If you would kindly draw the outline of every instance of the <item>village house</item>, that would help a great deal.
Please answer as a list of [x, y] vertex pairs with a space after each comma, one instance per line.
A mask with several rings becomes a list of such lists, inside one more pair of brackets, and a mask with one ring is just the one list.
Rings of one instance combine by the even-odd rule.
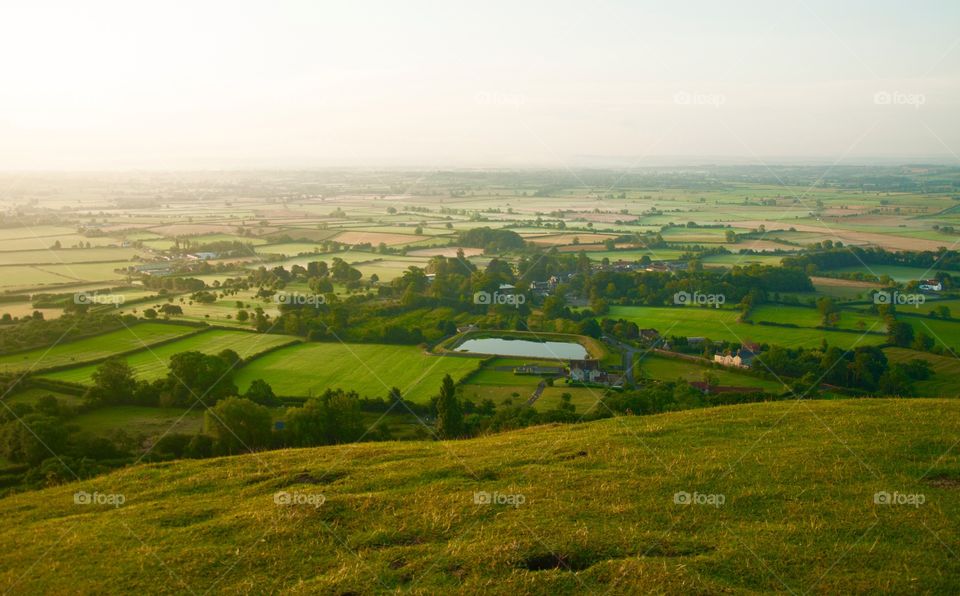
[[714, 354], [714, 361], [724, 366], [743, 368], [750, 368], [756, 355], [753, 350], [743, 347], [734, 353], [718, 354]]
[[929, 279], [927, 280], [922, 280], [919, 285], [919, 289], [922, 291], [932, 291], [937, 292], [942, 291], [943, 287], [941, 282], [936, 279]]
[[600, 364], [599, 360], [593, 359], [588, 359], [584, 360], [570, 360], [570, 372], [569, 376], [570, 380], [578, 382], [585, 382], [594, 383], [599, 382], [603, 375], [603, 371], [600, 368]]

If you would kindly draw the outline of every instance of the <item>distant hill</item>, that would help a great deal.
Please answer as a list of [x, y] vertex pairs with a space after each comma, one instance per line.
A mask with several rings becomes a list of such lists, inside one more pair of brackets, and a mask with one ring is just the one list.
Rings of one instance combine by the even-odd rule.
[[0, 499], [0, 589], [7, 593], [384, 593], [650, 593], [675, 592], [957, 593], [960, 589], [960, 400], [874, 400], [765, 403], [608, 420], [586, 424], [542, 427], [466, 441], [378, 443], [273, 452], [213, 460], [174, 462], [133, 467], [89, 481]]

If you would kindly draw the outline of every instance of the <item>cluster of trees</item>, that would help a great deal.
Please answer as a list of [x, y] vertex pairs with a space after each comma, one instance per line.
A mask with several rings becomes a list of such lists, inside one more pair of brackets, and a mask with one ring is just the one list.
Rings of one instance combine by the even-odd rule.
[[[92, 377], [93, 382], [84, 395], [82, 400], [91, 407], [115, 405], [129, 405], [175, 407], [190, 407], [198, 401], [205, 405], [210, 406], [229, 396], [237, 395], [237, 388], [233, 381], [233, 372], [242, 360], [237, 353], [228, 349], [214, 356], [191, 350], [171, 356], [166, 377], [151, 382], [136, 379], [133, 370], [122, 357], [110, 358], [98, 366]], [[256, 391], [251, 397], [258, 395]]]
[[865, 264], [870, 265], [896, 265], [908, 267], [931, 268], [960, 271], [960, 252], [943, 248], [938, 251], [913, 251], [893, 252], [877, 247], [864, 247], [848, 246], [846, 247], [832, 247], [816, 252], [808, 252], [798, 256], [788, 257], [783, 260], [783, 267], [800, 269], [810, 273], [848, 267], [861, 267]]
[[933, 373], [927, 360], [914, 359], [906, 363], [890, 364], [882, 349], [876, 346], [861, 346], [848, 351], [835, 347], [827, 347], [819, 349], [790, 348], [773, 346], [759, 356], [755, 368], [771, 371], [778, 376], [798, 378], [808, 392], [817, 381], [837, 386], [855, 388], [887, 395], [908, 395], [913, 382], [928, 378]]
[[52, 395], [38, 397], [32, 404], [16, 403], [0, 411], [0, 453], [11, 465], [0, 470], [0, 489], [22, 484], [37, 487], [93, 476], [130, 463], [129, 451], [135, 444], [123, 430], [114, 431], [112, 439], [82, 431], [70, 421], [78, 412], [76, 408], [65, 405]]
[[523, 249], [525, 245], [523, 238], [517, 233], [511, 230], [503, 229], [493, 229], [486, 226], [463, 231], [458, 234], [457, 243], [463, 246], [480, 248], [489, 253], [502, 253], [507, 251]]
[[753, 264], [747, 267], [733, 267], [730, 271], [693, 269], [674, 273], [664, 272], [617, 272], [603, 271], [584, 276], [577, 276], [570, 281], [570, 290], [590, 298], [592, 302], [602, 300], [608, 303], [657, 306], [672, 305], [674, 295], [679, 292], [724, 295], [727, 304], [745, 303], [750, 305], [765, 301], [768, 292], [778, 291], [799, 292], [813, 291], [812, 281], [802, 271]]

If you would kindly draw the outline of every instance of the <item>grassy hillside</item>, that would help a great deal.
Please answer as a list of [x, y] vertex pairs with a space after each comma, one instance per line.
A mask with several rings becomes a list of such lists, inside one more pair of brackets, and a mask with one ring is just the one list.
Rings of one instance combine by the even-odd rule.
[[[274, 452], [226, 459], [140, 466], [88, 481], [0, 499], [0, 590], [19, 593], [207, 592], [254, 593], [494, 592], [499, 593], [793, 592], [845, 593], [878, 591], [955, 593], [960, 585], [960, 454], [954, 448], [960, 423], [960, 401], [919, 399], [771, 403], [610, 420], [576, 426], [542, 427], [469, 441], [385, 443]], [[122, 506], [74, 504], [77, 490], [125, 496]], [[876, 505], [876, 492], [923, 494], [923, 505]], [[475, 491], [495, 492], [514, 504], [475, 504]], [[285, 492], [322, 505], [276, 505], [276, 492]], [[675, 494], [684, 491], [718, 504], [676, 504]]]

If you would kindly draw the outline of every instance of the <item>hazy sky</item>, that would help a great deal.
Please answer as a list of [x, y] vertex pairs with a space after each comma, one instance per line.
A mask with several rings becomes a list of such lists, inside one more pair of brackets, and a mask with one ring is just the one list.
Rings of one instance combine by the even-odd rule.
[[926, 1], [601, 2], [445, 1], [179, 2], [28, 1], [0, 3], [0, 169], [71, 169], [349, 166], [570, 166], [699, 156], [770, 162], [802, 156], [821, 160], [934, 157], [960, 164], [960, 1]]

